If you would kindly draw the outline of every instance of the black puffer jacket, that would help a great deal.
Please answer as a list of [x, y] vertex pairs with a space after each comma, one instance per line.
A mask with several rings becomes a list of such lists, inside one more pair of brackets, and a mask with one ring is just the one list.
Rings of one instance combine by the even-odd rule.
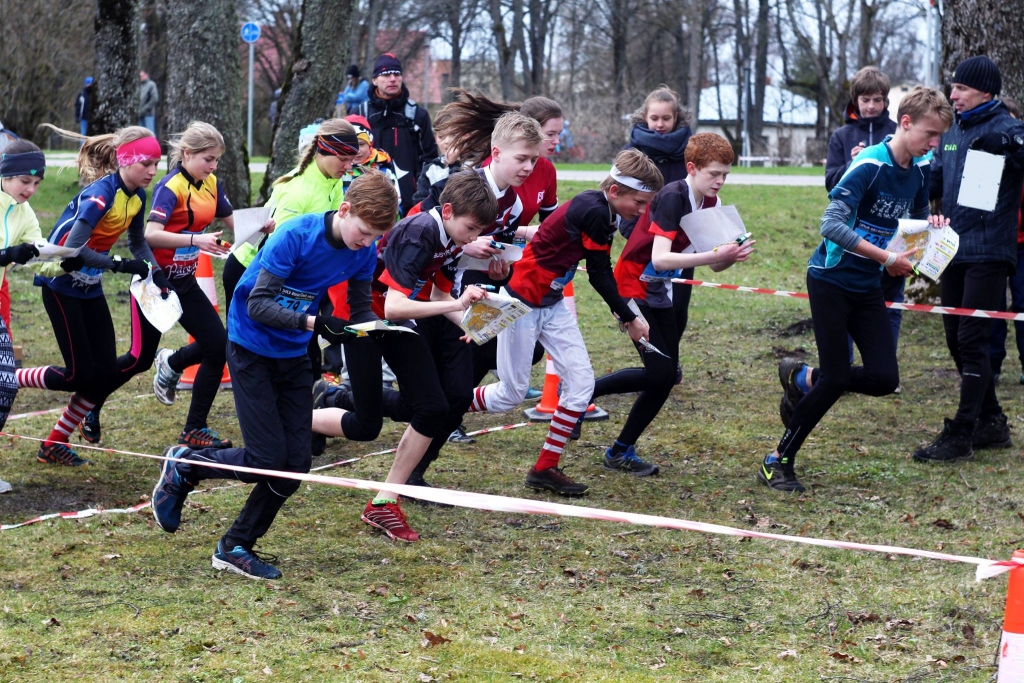
[[957, 200], [967, 152], [972, 142], [984, 134], [1000, 132], [1007, 133], [1010, 138], [1024, 137], [1024, 123], [1012, 118], [1002, 102], [996, 100], [957, 115], [953, 126], [942, 137], [931, 162], [930, 193], [932, 199], [942, 199], [942, 214], [950, 220], [950, 225], [960, 236], [960, 246], [953, 263], [1006, 262], [1015, 267], [1017, 259], [1018, 216], [1024, 179], [1024, 147], [1018, 147], [1007, 157], [999, 187], [996, 209], [991, 212], [959, 205]]
[[407, 89], [403, 84], [401, 93], [396, 99], [380, 99], [375, 88], [371, 89], [368, 102], [361, 104], [358, 112], [368, 120], [371, 127], [375, 146], [387, 151], [395, 164], [401, 196], [402, 211], [404, 216], [413, 204], [417, 181], [423, 164], [439, 156], [428, 111], [411, 100]]
[[849, 102], [845, 118], [846, 124], [835, 131], [829, 141], [826, 164], [826, 190], [830, 192], [838, 183], [852, 162], [851, 153], [854, 148], [861, 144], [867, 147], [881, 142], [887, 136], [896, 132], [896, 123], [890, 119], [888, 109], [874, 117], [860, 117], [854, 102]]

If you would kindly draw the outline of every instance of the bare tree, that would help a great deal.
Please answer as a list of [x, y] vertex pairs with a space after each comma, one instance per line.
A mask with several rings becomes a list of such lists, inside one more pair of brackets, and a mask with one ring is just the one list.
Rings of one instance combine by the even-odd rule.
[[96, 66], [95, 104], [91, 126], [94, 132], [105, 133], [138, 122], [139, 89], [138, 62], [137, 0], [97, 0], [94, 27], [95, 60]]
[[279, 103], [278, 123], [274, 132], [272, 151], [260, 193], [261, 200], [269, 197], [272, 181], [289, 170], [296, 164], [298, 134], [300, 129], [315, 119], [326, 114], [333, 104], [338, 84], [342, 82], [346, 66], [344, 62], [336, 58], [337, 51], [346, 49], [352, 0], [303, 0], [297, 43], [293, 51], [294, 59], [286, 74]]
[[[481, 0], [440, 0], [438, 11], [444, 18], [444, 29], [440, 35], [449, 45], [451, 49], [451, 65], [449, 83], [450, 87], [460, 87], [462, 82], [462, 54], [473, 29], [478, 20], [478, 15], [481, 10]], [[451, 93], [445, 93], [445, 100], [450, 101]]]
[[1021, 42], [1024, 31], [1024, 14], [1018, 4], [996, 0], [945, 0], [942, 21], [942, 39], [944, 72], [950, 77], [959, 62], [969, 57], [981, 54], [987, 55], [1000, 67], [1004, 94], [1024, 101], [1024, 52]]
[[169, 62], [165, 95], [167, 124], [171, 132], [181, 132], [193, 119], [213, 124], [223, 134], [226, 150], [219, 164], [217, 175], [234, 205], [240, 207], [248, 206], [250, 201], [249, 152], [245, 147], [242, 110], [242, 72], [238, 46], [238, 17], [235, 0], [205, 0], [201, 3], [190, 0], [167, 0], [168, 6], [166, 38], [168, 53], [175, 56]]

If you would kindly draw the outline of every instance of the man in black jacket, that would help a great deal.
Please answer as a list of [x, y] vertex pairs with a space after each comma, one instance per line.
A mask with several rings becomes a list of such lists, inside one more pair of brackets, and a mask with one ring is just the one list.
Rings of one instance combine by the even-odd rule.
[[89, 76], [84, 79], [84, 86], [77, 96], [75, 106], [75, 121], [79, 124], [81, 136], [86, 136], [88, 131], [88, 122], [91, 118], [92, 102], [92, 86], [94, 81], [93, 77]]
[[[955, 123], [942, 138], [931, 163], [930, 192], [932, 199], [942, 199], [942, 212], [960, 237], [959, 251], [942, 276], [940, 284], [941, 305], [988, 310], [998, 309], [1009, 271], [1016, 267], [1018, 215], [1024, 175], [1024, 124], [1012, 118], [998, 97], [1002, 83], [997, 65], [984, 55], [961, 61], [954, 74], [951, 97], [956, 113]], [[973, 449], [1010, 447], [1010, 428], [997, 400], [988, 351], [992, 327], [990, 319], [947, 315], [943, 320], [947, 344], [961, 377], [959, 408], [953, 420], [946, 418], [943, 431], [931, 444], [914, 452], [915, 460], [925, 462], [953, 462], [973, 459]], [[987, 211], [962, 205], [957, 201], [968, 150], [977, 150], [1005, 157], [995, 210]]]
[[375, 60], [373, 71], [373, 87], [370, 92], [368, 102], [360, 105], [359, 112], [370, 124], [376, 145], [387, 152], [393, 160], [398, 178], [403, 216], [414, 203], [413, 196], [416, 190], [416, 182], [423, 164], [439, 156], [428, 111], [410, 98], [409, 91], [403, 84], [402, 65], [392, 53], [383, 53]]

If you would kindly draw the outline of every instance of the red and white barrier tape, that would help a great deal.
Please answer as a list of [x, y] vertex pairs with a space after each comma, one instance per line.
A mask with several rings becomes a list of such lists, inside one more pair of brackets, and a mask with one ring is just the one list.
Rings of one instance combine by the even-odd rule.
[[[290, 479], [299, 481], [372, 491], [387, 490], [403, 496], [474, 509], [505, 512], [564, 516], [734, 536], [764, 539], [839, 549], [875, 552], [971, 564], [976, 565], [976, 579], [989, 578], [1022, 565], [1014, 561], [1002, 561], [887, 545], [870, 544], [767, 533], [681, 519], [494, 495], [427, 487], [419, 487], [321, 475], [269, 470], [190, 460], [189, 465], [207, 466], [268, 477]], [[157, 455], [88, 446], [82, 448], [163, 461], [169, 459]], [[0, 432], [1, 435], [35, 441], [44, 440]]]
[[[83, 519], [102, 514], [131, 514], [147, 508], [151, 505], [149, 501], [126, 508], [90, 508], [78, 511], [68, 512], [49, 513], [35, 517], [20, 523], [10, 524], [0, 524], [0, 531], [10, 530], [57, 518], [64, 519]], [[312, 469], [311, 473], [348, 465], [373, 456], [389, 454], [396, 452], [396, 447], [364, 454], [364, 455], [323, 465]], [[466, 436], [478, 436], [500, 431], [522, 428], [536, 423], [522, 422], [468, 432]], [[212, 488], [195, 490], [190, 495], [205, 493], [233, 488], [244, 485], [240, 483]], [[83, 445], [82, 448], [114, 453], [123, 453], [115, 450]], [[19, 435], [0, 432], [2, 435], [36, 441], [43, 440]], [[45, 414], [53, 411], [38, 411], [31, 414], [27, 413], [23, 415]]]
[[[1018, 313], [918, 304], [909, 304], [886, 301], [885, 305], [892, 309], [916, 311], [936, 314], [1024, 321], [1024, 313]], [[809, 298], [807, 293], [716, 283], [689, 279], [678, 278], [670, 280], [674, 283], [752, 293], [803, 299]]]

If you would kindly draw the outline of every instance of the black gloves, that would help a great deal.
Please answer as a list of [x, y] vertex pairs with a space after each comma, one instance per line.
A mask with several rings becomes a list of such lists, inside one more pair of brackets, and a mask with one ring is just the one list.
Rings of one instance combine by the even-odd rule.
[[39, 255], [38, 249], [31, 243], [23, 243], [0, 250], [0, 267], [4, 267], [12, 263], [23, 265], [29, 260]]
[[315, 319], [314, 326], [314, 332], [318, 334], [328, 341], [331, 345], [341, 344], [356, 338], [355, 334], [344, 329], [351, 324], [349, 320], [333, 316], [318, 315]]
[[138, 275], [143, 278], [147, 277], [150, 270], [149, 264], [142, 260], [135, 260], [123, 259], [115, 257], [113, 260], [113, 266], [111, 270], [118, 273], [125, 273], [133, 275]]
[[84, 266], [85, 262], [84, 257], [80, 256], [74, 256], [76, 257], [71, 257], [61, 260], [60, 265], [63, 270], [68, 273], [79, 270]]
[[167, 299], [172, 288], [166, 275], [162, 268], [157, 267], [153, 269], [153, 283], [160, 288], [162, 299], [166, 300]]
[[970, 149], [978, 150], [997, 155], [1010, 154], [1016, 153], [1024, 144], [1024, 137], [1018, 134], [1014, 136], [1004, 132], [994, 132], [981, 135], [970, 143]]

